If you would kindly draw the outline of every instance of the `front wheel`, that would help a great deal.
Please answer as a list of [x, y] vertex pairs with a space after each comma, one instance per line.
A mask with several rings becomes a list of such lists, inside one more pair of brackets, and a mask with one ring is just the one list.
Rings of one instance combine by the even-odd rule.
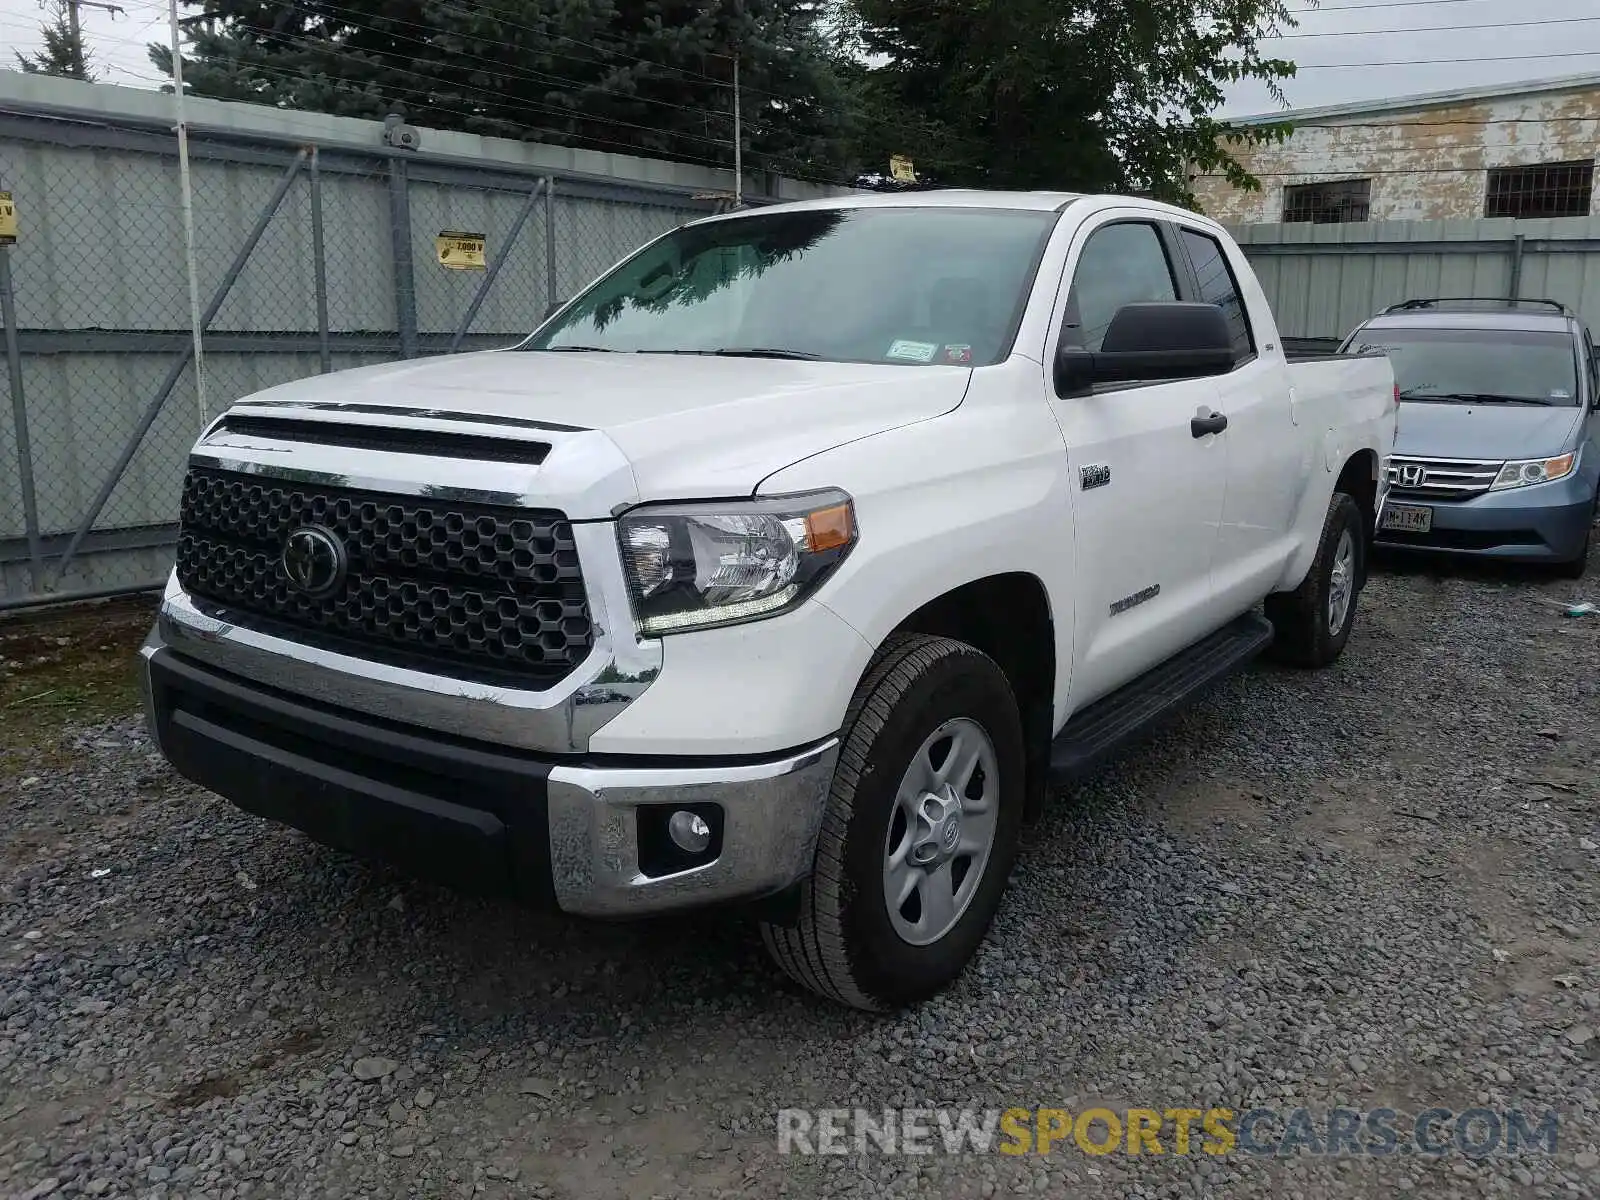
[[843, 743], [816, 851], [812, 875], [802, 886], [799, 921], [793, 926], [762, 925], [763, 940], [779, 966], [803, 986], [825, 997], [866, 1010], [885, 1010], [917, 1002], [937, 993], [958, 977], [978, 947], [997, 909], [1017, 850], [1023, 804], [1024, 750], [1019, 710], [1005, 675], [991, 659], [969, 645], [936, 636], [908, 635], [888, 644], [863, 679], [847, 713]]
[[1600, 496], [1597, 496], [1595, 510], [1584, 538], [1581, 550], [1575, 558], [1557, 565], [1556, 572], [1560, 577], [1574, 580], [1581, 579], [1586, 575], [1592, 542], [1592, 532], [1595, 518], [1600, 518]]
[[1362, 510], [1350, 495], [1336, 492], [1330, 501], [1315, 558], [1304, 580], [1294, 592], [1270, 594], [1265, 603], [1265, 614], [1276, 630], [1271, 652], [1274, 658], [1290, 665], [1315, 668], [1329, 665], [1340, 657], [1352, 631], [1359, 592], [1365, 572], [1366, 543]]

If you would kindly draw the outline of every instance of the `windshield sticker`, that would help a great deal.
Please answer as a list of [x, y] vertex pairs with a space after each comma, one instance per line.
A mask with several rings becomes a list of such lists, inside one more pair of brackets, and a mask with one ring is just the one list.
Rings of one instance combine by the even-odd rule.
[[895, 340], [887, 351], [887, 358], [928, 363], [932, 362], [939, 349], [938, 345], [908, 340]]
[[944, 359], [947, 363], [960, 364], [971, 364], [973, 356], [971, 345], [963, 344], [948, 344], [943, 347]]

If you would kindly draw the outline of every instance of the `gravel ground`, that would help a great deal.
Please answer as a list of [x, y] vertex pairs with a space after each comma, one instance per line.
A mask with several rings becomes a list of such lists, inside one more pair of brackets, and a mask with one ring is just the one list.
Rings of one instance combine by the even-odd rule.
[[[0, 1195], [565, 1197], [987, 1195], [1295, 1197], [1600, 1194], [1600, 983], [1597, 845], [1600, 841], [1600, 617], [1564, 618], [1554, 601], [1593, 596], [1598, 583], [1399, 566], [1373, 578], [1343, 662], [1319, 675], [1259, 668], [1231, 683], [1051, 813], [1031, 836], [998, 922], [974, 967], [956, 988], [915, 1012], [880, 1019], [824, 1006], [780, 982], [749, 927], [733, 915], [621, 927], [572, 923], [469, 899], [359, 865], [192, 788], [164, 768], [131, 714], [41, 727], [0, 759]], [[1487, 1160], [1082, 1154], [797, 1157], [777, 1154], [775, 1112], [782, 1107], [934, 1105], [1228, 1107], [1555, 1108], [1562, 1123], [1557, 1153]]]

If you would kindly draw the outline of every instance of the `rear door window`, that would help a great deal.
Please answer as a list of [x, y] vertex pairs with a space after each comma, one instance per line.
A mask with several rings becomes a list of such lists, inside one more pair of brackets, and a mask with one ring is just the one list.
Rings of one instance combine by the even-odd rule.
[[1197, 276], [1201, 300], [1221, 307], [1227, 319], [1232, 338], [1236, 364], [1254, 356], [1255, 346], [1252, 332], [1237, 281], [1221, 244], [1213, 236], [1184, 227], [1181, 231], [1183, 242]]

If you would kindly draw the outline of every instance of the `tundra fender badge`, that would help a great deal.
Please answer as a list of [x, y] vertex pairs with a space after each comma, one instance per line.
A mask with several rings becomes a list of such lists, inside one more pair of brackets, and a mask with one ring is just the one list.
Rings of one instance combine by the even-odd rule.
[[1108, 485], [1111, 479], [1111, 468], [1104, 464], [1090, 464], [1080, 467], [1080, 481], [1082, 490], [1089, 490]]
[[1129, 596], [1111, 603], [1109, 607], [1111, 616], [1115, 616], [1154, 598], [1160, 593], [1160, 584], [1153, 584]]

